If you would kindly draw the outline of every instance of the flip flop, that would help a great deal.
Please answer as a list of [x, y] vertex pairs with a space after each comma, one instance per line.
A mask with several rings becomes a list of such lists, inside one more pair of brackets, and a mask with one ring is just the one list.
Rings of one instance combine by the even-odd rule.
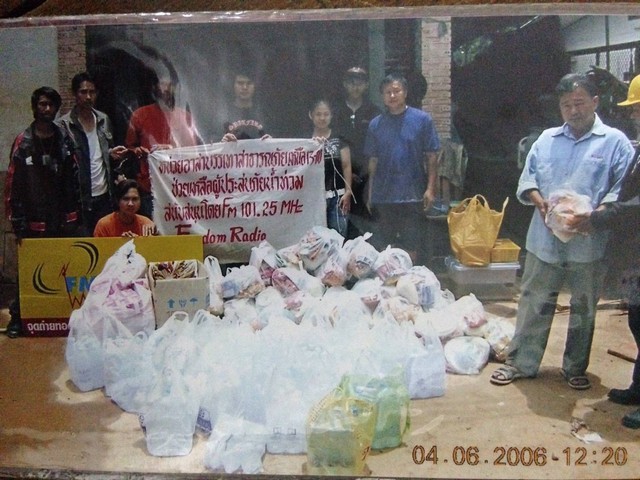
[[563, 373], [565, 379], [570, 387], [577, 390], [585, 390], [590, 388], [591, 384], [587, 376], [583, 375], [569, 376]]
[[506, 385], [511, 383], [516, 379], [525, 377], [525, 375], [516, 368], [512, 366], [508, 365], [504, 365], [495, 370], [492, 374], [490, 378], [490, 383], [497, 385]]

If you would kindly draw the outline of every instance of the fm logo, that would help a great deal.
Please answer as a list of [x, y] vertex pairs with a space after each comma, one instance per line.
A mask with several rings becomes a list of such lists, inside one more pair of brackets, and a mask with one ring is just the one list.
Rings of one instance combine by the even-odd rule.
[[[99, 252], [96, 246], [88, 242], [82, 241], [78, 241], [72, 244], [72, 247], [81, 249], [88, 255], [88, 266], [85, 274], [73, 276], [68, 275], [70, 263], [63, 264], [60, 268], [59, 278], [64, 279], [64, 286], [72, 308], [80, 307], [84, 300], [96, 275], [93, 275], [99, 260]], [[37, 265], [32, 275], [32, 285], [35, 291], [43, 295], [56, 295], [62, 290], [51, 285], [47, 285], [43, 277], [43, 271], [46, 265], [42, 263]]]

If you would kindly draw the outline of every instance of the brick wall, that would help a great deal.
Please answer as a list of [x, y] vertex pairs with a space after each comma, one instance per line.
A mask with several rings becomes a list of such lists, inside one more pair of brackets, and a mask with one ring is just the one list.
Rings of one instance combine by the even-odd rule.
[[59, 68], [58, 72], [59, 90], [63, 100], [61, 112], [66, 112], [73, 106], [74, 100], [71, 91], [71, 81], [74, 75], [87, 69], [86, 65], [85, 26], [60, 26], [57, 28], [58, 36], [58, 52]]
[[421, 56], [420, 60], [422, 72], [428, 83], [428, 91], [423, 101], [423, 109], [431, 113], [439, 135], [442, 140], [450, 138], [451, 124], [451, 17], [433, 17], [422, 20], [420, 45], [421, 49]]

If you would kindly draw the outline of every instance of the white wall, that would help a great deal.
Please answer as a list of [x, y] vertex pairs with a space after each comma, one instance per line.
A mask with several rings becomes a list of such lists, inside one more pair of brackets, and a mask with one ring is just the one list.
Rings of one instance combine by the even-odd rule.
[[0, 28], [0, 171], [6, 171], [8, 167], [10, 147], [15, 136], [27, 127], [33, 119], [30, 103], [31, 93], [37, 88], [44, 85], [58, 89], [58, 71], [57, 36], [55, 27], [39, 27], [37, 28]]
[[[596, 16], [585, 16], [575, 17], [575, 21], [567, 24], [563, 31], [566, 49], [568, 52], [597, 47], [601, 47], [606, 45], [605, 21], [606, 16], [598, 15]], [[628, 15], [609, 15], [609, 44], [613, 45], [640, 41], [640, 19], [630, 20]], [[564, 18], [564, 22], [571, 22], [574, 18], [568, 16]]]

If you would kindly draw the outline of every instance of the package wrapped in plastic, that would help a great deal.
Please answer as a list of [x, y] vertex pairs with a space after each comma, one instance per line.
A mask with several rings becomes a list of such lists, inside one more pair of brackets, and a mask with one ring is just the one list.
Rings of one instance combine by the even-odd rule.
[[91, 283], [89, 295], [93, 294], [104, 297], [110, 294], [113, 290], [126, 288], [129, 284], [145, 275], [147, 267], [147, 262], [141, 255], [136, 252], [134, 241], [130, 240], [121, 246], [106, 262], [102, 270]]
[[303, 387], [299, 386], [290, 376], [281, 374], [272, 376], [269, 393], [267, 397], [266, 414], [266, 426], [269, 434], [266, 441], [268, 453], [276, 454], [298, 454], [306, 452], [306, 419], [311, 408], [314, 403], [309, 401]]
[[384, 284], [391, 285], [395, 285], [400, 276], [406, 274], [413, 265], [412, 261], [408, 253], [404, 250], [388, 246], [386, 249], [380, 252], [373, 266], [376, 275], [382, 280]]
[[420, 330], [423, 321], [428, 320], [430, 324], [435, 330], [443, 343], [452, 338], [463, 335], [469, 335], [482, 336], [482, 331], [481, 327], [486, 323], [486, 317], [484, 307], [480, 301], [472, 293], [444, 306], [439, 310], [433, 309], [423, 313], [418, 314], [414, 320], [416, 327], [416, 331]]
[[249, 422], [237, 416], [225, 415], [220, 418], [206, 443], [204, 459], [205, 466], [213, 470], [228, 473], [256, 474], [262, 472], [262, 461], [265, 451], [265, 440], [267, 432], [263, 425]]
[[255, 300], [252, 298], [237, 298], [235, 299], [227, 300], [224, 305], [225, 313], [224, 319], [227, 321], [232, 323], [253, 325], [257, 323], [258, 317], [258, 312], [255, 305]]
[[66, 344], [65, 357], [72, 382], [80, 391], [88, 391], [104, 387], [104, 356], [102, 342], [102, 314], [97, 307], [92, 308], [85, 307], [72, 311], [69, 321], [69, 331]]
[[156, 372], [153, 367], [149, 348], [147, 344], [148, 338], [144, 332], [140, 332], [135, 335], [128, 334], [106, 341], [104, 347], [105, 395], [109, 396], [113, 402], [125, 411], [135, 413], [141, 413], [150, 390], [156, 382]]
[[413, 322], [418, 314], [422, 314], [423, 310], [419, 306], [412, 304], [404, 298], [399, 296], [395, 296], [387, 299], [382, 299], [375, 310], [372, 315], [374, 319], [383, 317], [387, 314], [390, 314], [397, 323], [408, 322]]
[[464, 334], [469, 335], [482, 336], [482, 331], [478, 329], [487, 323], [486, 316], [483, 304], [472, 294], [461, 297], [452, 304], [448, 305], [445, 310], [448, 314], [460, 319], [464, 325]]
[[325, 291], [322, 301], [329, 309], [331, 322], [334, 327], [339, 327], [347, 323], [353, 324], [361, 322], [366, 325], [371, 324], [371, 313], [363, 302], [358, 294], [342, 287], [331, 287]]
[[117, 250], [107, 261], [103, 269], [93, 282], [83, 305], [71, 314], [65, 355], [72, 380], [80, 390], [85, 391], [104, 387], [104, 341], [110, 339], [116, 339], [122, 335], [144, 332], [149, 335], [155, 328], [155, 319], [150, 290], [143, 276], [146, 268], [146, 262], [143, 257], [136, 253], [133, 241], [129, 241]]
[[102, 304], [103, 311], [113, 316], [129, 329], [132, 334], [143, 331], [148, 335], [155, 330], [155, 316], [153, 308], [152, 295], [147, 282], [146, 278], [139, 278], [126, 285], [122, 283], [118, 283], [116, 288], [112, 288], [110, 294], [103, 299]]
[[320, 297], [323, 295], [325, 288], [321, 281], [306, 271], [288, 267], [275, 269], [272, 276], [272, 284], [285, 298], [298, 291], [304, 291], [316, 297]]
[[267, 240], [263, 241], [257, 246], [252, 247], [249, 262], [249, 264], [257, 268], [263, 281], [266, 286], [271, 285], [271, 277], [274, 270], [279, 267], [276, 255], [276, 250]]
[[147, 403], [143, 410], [141, 417], [146, 439], [147, 450], [154, 456], [181, 456], [188, 455], [192, 448], [195, 429], [199, 409], [200, 399], [192, 394], [178, 368], [167, 366], [159, 377], [154, 400]]
[[255, 305], [257, 310], [260, 311], [266, 308], [271, 308], [275, 307], [280, 308], [285, 308], [285, 303], [284, 298], [280, 291], [272, 286], [267, 287], [255, 297]]
[[455, 302], [456, 299], [454, 294], [448, 289], [443, 289], [445, 290], [440, 290], [439, 294], [436, 296], [432, 310], [440, 310], [445, 308], [449, 305]]
[[149, 392], [141, 415], [143, 422], [148, 451], [154, 456], [171, 456], [186, 455], [191, 451], [194, 433], [204, 393], [203, 386], [207, 384], [207, 366], [200, 360], [205, 339], [211, 339], [215, 317], [204, 310], [199, 310], [191, 319], [185, 312], [176, 312], [157, 330], [150, 336], [147, 344], [151, 350], [150, 354], [153, 366], [157, 372], [156, 381]]
[[300, 257], [298, 252], [300, 247], [298, 243], [282, 248], [276, 251], [276, 260], [278, 268], [288, 267], [297, 268], [301, 268], [302, 261]]
[[142, 405], [139, 401], [145, 387], [149, 387], [153, 379], [153, 372], [150, 359], [145, 348], [148, 340], [148, 333], [142, 330], [133, 335], [126, 326], [112, 316], [107, 314], [103, 319], [103, 342], [104, 380], [105, 394], [126, 411], [138, 411]]
[[447, 371], [453, 373], [467, 375], [472, 375], [479, 374], [488, 361], [490, 350], [490, 345], [484, 338], [472, 336], [462, 336], [451, 339], [444, 344], [444, 352]]
[[178, 311], [171, 315], [166, 322], [151, 334], [147, 342], [152, 356], [152, 363], [157, 371], [161, 371], [164, 365], [166, 351], [179, 335], [181, 335], [189, 320], [188, 313]]
[[325, 262], [331, 251], [338, 250], [343, 246], [344, 238], [339, 233], [334, 230], [321, 226], [314, 226], [303, 235], [298, 243], [299, 247], [298, 254], [303, 263], [304, 268], [309, 272], [314, 272]]
[[306, 421], [311, 408], [323, 398], [339, 381], [340, 377], [334, 356], [323, 347], [324, 342], [310, 335], [306, 340], [302, 337], [284, 356], [278, 355], [278, 365], [269, 383], [266, 410], [266, 425], [269, 431], [267, 442], [267, 452], [274, 453], [298, 454], [307, 452]]
[[320, 328], [332, 328], [334, 325], [334, 316], [333, 305], [321, 300], [320, 301], [314, 302], [308, 305], [303, 314], [299, 323], [302, 326]]
[[446, 375], [446, 365], [443, 348], [438, 336], [434, 334], [428, 337], [422, 337], [425, 343], [423, 351], [414, 352], [409, 356], [406, 369], [406, 381], [409, 394], [412, 399], [421, 399], [442, 396], [445, 394]]
[[396, 293], [405, 298], [412, 304], [419, 305], [425, 308], [433, 308], [437, 297], [440, 293], [440, 283], [434, 273], [425, 266], [414, 266], [409, 269], [407, 273], [399, 277], [396, 286]]
[[572, 239], [578, 233], [567, 225], [566, 220], [569, 215], [580, 215], [588, 213], [593, 210], [590, 197], [568, 189], [560, 189], [550, 193], [548, 200], [549, 207], [545, 219], [545, 224], [551, 229], [555, 236], [565, 243]]
[[255, 307], [258, 314], [257, 322], [252, 325], [256, 330], [263, 328], [268, 325], [270, 317], [277, 315], [280, 316], [285, 316], [292, 321], [295, 321], [295, 317], [290, 311], [286, 310], [286, 305], [285, 300], [280, 292], [274, 286], [269, 286], [255, 297]]
[[263, 281], [257, 268], [251, 265], [242, 265], [244, 266], [230, 268], [224, 278], [222, 284], [222, 295], [224, 299], [235, 298], [253, 298], [265, 288]]
[[402, 442], [404, 437], [410, 426], [410, 419], [409, 410], [410, 400], [402, 370], [398, 370], [396, 374], [376, 377], [356, 374], [344, 376], [340, 386], [347, 395], [370, 402], [376, 405], [376, 423], [371, 448], [377, 450], [398, 447]]
[[217, 335], [202, 352], [200, 362], [206, 368], [210, 378], [216, 380], [205, 382], [200, 386], [201, 400], [197, 423], [198, 428], [207, 434], [211, 432], [221, 416], [228, 415], [237, 416], [241, 410], [243, 389], [241, 384], [251, 376], [250, 370], [254, 367], [248, 361], [236, 362], [230, 362], [228, 358], [237, 358], [250, 359], [256, 346], [254, 342], [255, 336], [252, 330], [245, 325], [232, 325], [228, 324], [216, 329]]
[[366, 278], [374, 275], [374, 271], [373, 267], [379, 253], [367, 240], [373, 235], [368, 232], [363, 235], [346, 241], [342, 249], [347, 253], [347, 273], [358, 279]]
[[209, 310], [212, 314], [220, 316], [224, 314], [224, 302], [222, 294], [222, 286], [224, 278], [221, 269], [219, 261], [216, 257], [210, 255], [205, 257], [203, 263], [209, 275], [209, 285], [210, 301]]
[[376, 425], [376, 408], [374, 403], [347, 395], [339, 388], [333, 391], [312, 408], [307, 421], [307, 454], [306, 473], [310, 475], [348, 475], [359, 476], [365, 474], [366, 458], [371, 447]]
[[347, 267], [347, 256], [343, 249], [334, 249], [329, 254], [327, 258], [314, 273], [314, 276], [320, 279], [323, 284], [330, 287], [344, 285], [348, 278]]
[[483, 335], [491, 347], [491, 357], [500, 362], [504, 362], [506, 359], [508, 351], [508, 347], [515, 334], [515, 326], [510, 322], [503, 318], [495, 316], [487, 316], [487, 322], [483, 328]]
[[377, 278], [364, 278], [359, 280], [352, 286], [351, 291], [358, 295], [363, 303], [368, 307], [371, 312], [373, 312], [382, 298], [382, 280], [376, 277]]
[[465, 326], [461, 318], [450, 314], [446, 308], [441, 310], [431, 310], [427, 312], [418, 313], [414, 318], [414, 324], [415, 330], [418, 335], [425, 336], [433, 329], [436, 333], [443, 344], [450, 339], [464, 335], [464, 330]]
[[290, 295], [285, 298], [285, 313], [295, 324], [300, 324], [305, 315], [308, 310], [316, 308], [321, 299], [305, 291], [299, 290]]

